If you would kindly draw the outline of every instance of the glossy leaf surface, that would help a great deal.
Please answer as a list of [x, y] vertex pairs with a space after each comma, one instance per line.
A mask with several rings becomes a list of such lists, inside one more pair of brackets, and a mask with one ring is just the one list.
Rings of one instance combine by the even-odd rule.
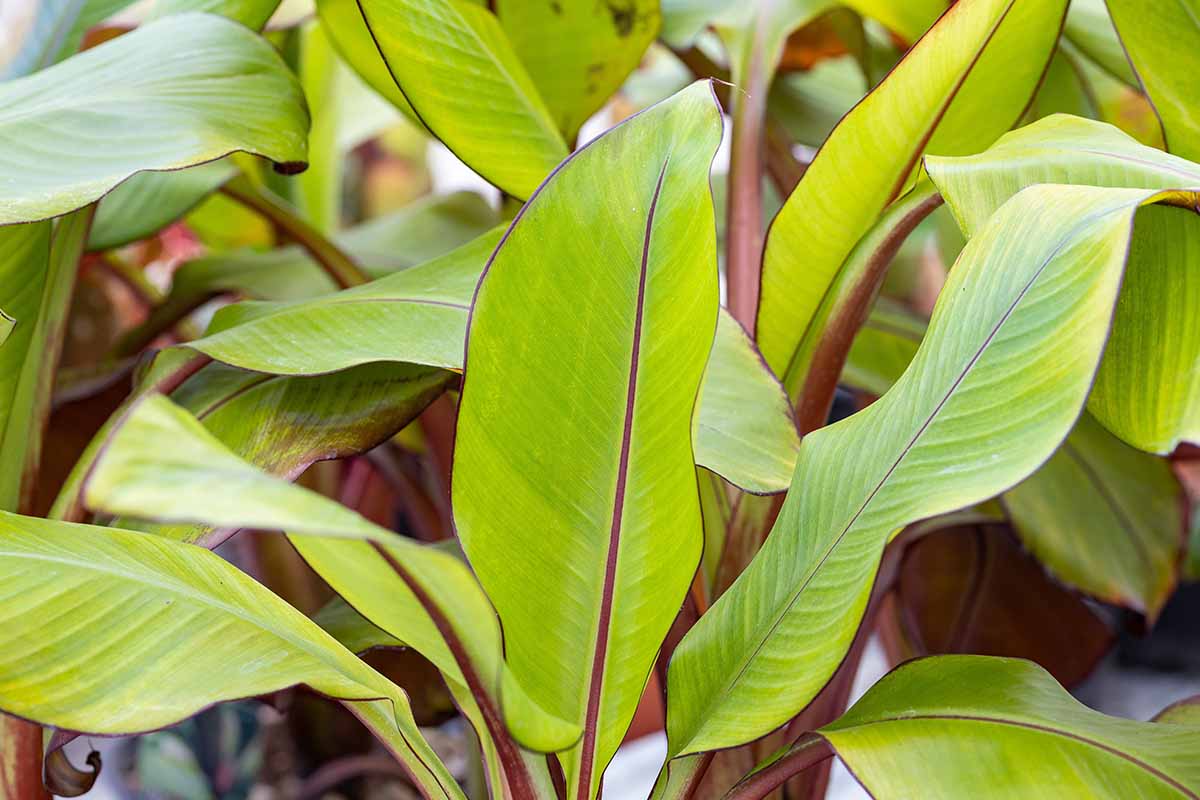
[[[138, 171], [186, 168], [240, 150], [262, 155], [292, 169], [304, 163], [308, 115], [296, 80], [270, 45], [239, 24], [214, 16], [185, 14], [165, 18], [30, 76], [0, 85], [0, 173], [0, 225], [58, 216], [95, 200]], [[55, 169], [30, 168], [51, 159]]]
[[1107, 0], [1108, 8], [1124, 48], [1162, 123], [1168, 151], [1192, 160], [1200, 160], [1200, 121], [1195, 118], [1195, 83], [1187, 77], [1200, 70], [1200, 3], [1195, 0], [1174, 0], [1158, 3], [1144, 3], [1133, 0]]
[[[220, 361], [253, 371], [290, 375], [322, 374], [369, 362], [401, 361], [461, 370], [468, 312], [479, 275], [503, 233], [497, 228], [442, 257], [357, 288], [294, 304], [236, 304], [217, 313], [211, 334], [187, 345]], [[709, 359], [695, 423], [694, 444], [696, 461], [750, 492], [767, 493], [783, 491], [790, 481], [798, 439], [786, 396], [743, 330], [723, 311]], [[254, 276], [255, 293], [290, 291], [300, 283], [292, 260], [305, 258], [298, 252], [203, 260], [204, 267], [184, 267], [179, 278], [178, 296], [180, 303], [201, 293], [194, 286], [236, 285], [248, 292], [247, 274]], [[349, 252], [361, 253], [364, 265], [373, 263], [356, 244], [346, 241]], [[329, 283], [308, 261], [311, 281]], [[231, 275], [234, 262], [243, 268]]]
[[[718, 305], [714, 215], [707, 176], [721, 136], [720, 113], [708, 82], [699, 82], [599, 137], [565, 163], [523, 209], [490, 261], [473, 304], [455, 450], [452, 496], [456, 526], [466, 553], [503, 622], [508, 662], [536, 700], [554, 714], [584, 727], [583, 742], [564, 757], [569, 796], [591, 798], [632, 717], [661, 644], [698, 566], [703, 536], [691, 440], [693, 411], [716, 324]], [[603, 231], [604, 248], [595, 247], [596, 231]]]
[[359, 5], [367, 26], [394, 80], [420, 120], [466, 164], [503, 190], [521, 199], [528, 198], [553, 167], [568, 154], [554, 119], [495, 16], [485, 7], [466, 0], [362, 0]]
[[[823, 686], [846, 652], [863, 612], [882, 549], [892, 534], [908, 523], [982, 501], [1027, 476], [1050, 455], [1080, 414], [1107, 335], [1135, 210], [1152, 193], [1073, 187], [1034, 187], [1012, 199], [964, 249], [939, 298], [929, 330], [911, 366], [892, 389], [864, 411], [805, 437], [790, 492], [768, 541], [746, 571], [689, 633], [677, 650], [670, 666], [669, 752], [672, 756], [743, 743], [765, 734], [802, 709]], [[1065, 337], [1074, 343], [1068, 351], [1053, 345]]]
[[[1110, 430], [1137, 448], [1160, 453], [1170, 452], [1179, 442], [1200, 438], [1200, 316], [1196, 312], [1197, 282], [1200, 276], [1200, 224], [1191, 212], [1172, 208], [1152, 208], [1139, 216], [1113, 332], [1088, 408]], [[970, 235], [1010, 196], [1032, 183], [1068, 183], [1151, 189], [1200, 187], [1200, 166], [1143, 145], [1109, 125], [1067, 116], [1053, 116], [1003, 137], [994, 147], [979, 155], [962, 158], [928, 158], [925, 164], [963, 230]]]
[[420, 783], [441, 786], [440, 797], [460, 797], [457, 786], [417, 731], [405, 695], [300, 613], [215, 554], [204, 549], [128, 531], [41, 520], [0, 512], [0, 563], [5, 589], [2, 630], [4, 667], [0, 681], [0, 709], [68, 730], [122, 735], [164, 727], [192, 715], [212, 703], [269, 693], [301, 682], [338, 700], [390, 700], [392, 723], [419, 757], [406, 763], [423, 765]]
[[[193, 523], [228, 529], [244, 527], [284, 531], [315, 570], [367, 618], [423, 654], [455, 682], [471, 685], [463, 671], [468, 663], [480, 673], [481, 689], [497, 699], [502, 685], [508, 702], [520, 710], [513, 723], [529, 725], [530, 737], [549, 737], [535, 743], [547, 751], [568, 745], [579, 733], [526, 704], [518, 684], [502, 671], [500, 631], [487, 600], [465, 563], [439, 548], [420, 545], [378, 526], [336, 502], [264, 472], [237, 456], [194, 418], [159, 394], [143, 399], [111, 439], [88, 478], [85, 488], [86, 503], [96, 510], [166, 523]], [[372, 545], [382, 548], [406, 571], [400, 582], [395, 569]], [[157, 442], [173, 441], [172, 455], [162, 459]], [[451, 630], [464, 649], [457, 653], [446, 632]], [[222, 487], [222, 504], [210, 501], [217, 486]], [[439, 625], [439, 615], [449, 627]]]
[[879, 214], [906, 186], [923, 152], [954, 154], [974, 152], [991, 143], [1021, 115], [1040, 79], [1054, 44], [1066, 3], [1022, 0], [986, 0], [955, 4], [914, 47], [881, 84], [862, 101], [836, 127], [773, 222], [767, 238], [757, 328], [759, 346], [794, 397], [804, 376], [795, 374], [792, 361], [803, 340], [820, 332], [810, 327], [818, 306], [848, 255]]
[[1200, 726], [1142, 723], [1106, 716], [1080, 705], [1042, 669], [1026, 661], [970, 656], [951, 656], [918, 660], [902, 666], [880, 681], [840, 719], [820, 731], [867, 790], [878, 800], [919, 796], [936, 800], [966, 797], [986, 786], [987, 796], [1004, 800], [1081, 797], [1115, 800], [1133, 797], [1162, 798], [1195, 798], [1200, 790], [1200, 763], [1194, 757]]

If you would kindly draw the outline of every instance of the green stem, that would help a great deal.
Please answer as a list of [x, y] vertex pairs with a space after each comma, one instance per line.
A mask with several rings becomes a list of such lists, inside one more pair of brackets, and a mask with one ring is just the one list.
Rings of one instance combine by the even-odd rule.
[[281, 232], [305, 249], [339, 287], [347, 288], [368, 282], [371, 278], [355, 263], [353, 259], [306, 221], [283, 201], [244, 177], [237, 177], [221, 187], [225, 194], [267, 219]]

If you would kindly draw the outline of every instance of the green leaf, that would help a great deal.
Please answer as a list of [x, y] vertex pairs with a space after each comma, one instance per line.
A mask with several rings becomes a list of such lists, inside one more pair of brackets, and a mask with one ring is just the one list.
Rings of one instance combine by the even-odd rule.
[[600, 3], [588, 0], [505, 0], [495, 5], [500, 23], [511, 45], [567, 141], [573, 141], [582, 123], [602, 107], [638, 64], [660, 29], [659, 3], [654, 0]]
[[17, 510], [28, 506], [40, 461], [45, 426], [49, 415], [54, 372], [62, 349], [70, 303], [82, 251], [94, 210], [91, 205], [55, 223], [39, 222], [0, 228], [0, 305], [10, 315], [9, 336], [0, 353], [0, 509]]
[[[709, 82], [699, 82], [612, 130], [572, 156], [527, 203], [493, 256], [473, 304], [455, 451], [452, 494], [456, 526], [467, 555], [503, 622], [508, 663], [536, 701], [557, 716], [583, 726], [583, 741], [563, 757], [569, 796], [592, 796], [633, 715], [660, 646], [698, 566], [703, 535], [691, 443], [692, 414], [716, 324], [718, 305], [714, 214], [706, 176], [722, 135], [720, 116]], [[594, 246], [597, 231], [604, 231], [605, 248]]]
[[1162, 723], [1200, 725], [1200, 694], [1176, 702], [1166, 708], [1154, 717], [1153, 721]]
[[6, 342], [12, 332], [16, 321], [0, 308], [0, 347]]
[[875, 19], [910, 42], [917, 41], [951, 4], [945, 0], [845, 0], [846, 4], [863, 15]]
[[805, 340], [819, 336], [819, 326], [812, 325], [817, 310], [847, 257], [886, 206], [902, 193], [923, 153], [957, 154], [975, 152], [991, 143], [1020, 116], [1039, 82], [1054, 45], [1065, 6], [1064, 0], [984, 0], [956, 3], [910, 51], [896, 68], [838, 124], [773, 222], [767, 238], [757, 328], [758, 345], [793, 397], [806, 377], [792, 365]]
[[[320, 374], [370, 362], [401, 361], [461, 370], [468, 313], [479, 275], [503, 233], [499, 227], [440, 258], [353, 289], [294, 304], [237, 304], [218, 311], [209, 335], [187, 345], [222, 362], [257, 372], [294, 375]], [[750, 492], [768, 493], [782, 491], [788, 486], [798, 444], [795, 426], [785, 394], [738, 323], [722, 311], [719, 332], [713, 344], [697, 414], [694, 441], [696, 461]], [[260, 295], [294, 289], [301, 284], [291, 263], [300, 253], [280, 251], [270, 256], [251, 255], [203, 260], [181, 270], [171, 302], [195, 302], [218, 285]], [[345, 247], [370, 268], [367, 250], [348, 240]], [[314, 279], [327, 281], [309, 266]]]
[[309, 168], [295, 178], [290, 196], [301, 216], [323, 235], [329, 236], [341, 227], [341, 210], [343, 161], [338, 139], [340, 124], [340, 100], [344, 75], [341, 71], [341, 64], [324, 29], [315, 21], [311, 21], [297, 31], [298, 73], [313, 120], [309, 137]]
[[153, 0], [147, 11], [147, 19], [151, 20], [170, 15], [188, 12], [202, 12], [222, 16], [240, 23], [252, 30], [260, 30], [265, 26], [280, 4], [280, 0]]
[[[505, 704], [515, 709], [511, 723], [525, 725], [534, 747], [550, 751], [568, 745], [578, 737], [578, 729], [544, 714], [521, 694], [519, 685], [502, 668], [500, 630], [488, 601], [464, 562], [438, 548], [420, 545], [376, 525], [338, 503], [265, 473], [240, 458], [190, 415], [159, 394], [141, 399], [113, 435], [92, 469], [85, 486], [85, 502], [95, 510], [169, 523], [191, 523], [230, 529], [245, 527], [287, 531], [293, 544], [320, 575], [368, 619], [417, 650], [458, 683], [486, 692], [495, 702], [503, 688]], [[169, 453], [162, 452], [163, 441], [173, 442]], [[213, 504], [214, 491], [219, 491], [223, 502]]]
[[185, 168], [239, 150], [266, 156], [291, 171], [304, 163], [308, 118], [297, 82], [269, 44], [242, 26], [218, 17], [185, 13], [152, 23], [33, 75], [0, 85], [0, 173], [0, 225], [55, 217], [93, 202], [138, 171]]
[[[1160, 453], [1170, 452], [1179, 442], [1200, 438], [1200, 317], [1196, 313], [1197, 282], [1200, 278], [1200, 239], [1191, 213], [1173, 208], [1154, 208], [1139, 216], [1122, 295], [1108, 348], [1088, 408], [1111, 432], [1139, 449]], [[965, 232], [970, 235], [999, 205], [1023, 187], [1035, 183], [1071, 183], [1104, 186], [1155, 189], [1200, 186], [1200, 166], [1143, 145], [1109, 125], [1067, 116], [1053, 116], [1007, 135], [985, 153], [963, 158], [927, 158], [927, 169]]]
[[696, 461], [748, 492], [773, 493], [785, 491], [789, 485], [800, 443], [787, 396], [778, 381], [766, 366], [748, 334], [728, 313], [720, 313], [718, 320], [716, 336], [704, 375], [695, 421], [693, 439]]
[[344, 700], [388, 700], [391, 726], [418, 757], [404, 760], [420, 785], [438, 797], [461, 797], [456, 784], [420, 735], [402, 692], [293, 608], [218, 556], [204, 549], [128, 531], [42, 520], [0, 512], [0, 567], [5, 593], [0, 630], [0, 709], [62, 729], [102, 734], [129, 734], [163, 727], [187, 718], [213, 703], [268, 693], [301, 683], [329, 696]]
[[1109, 343], [1088, 408], [1112, 432], [1139, 449], [1162, 454], [1169, 453], [1183, 441], [1200, 443], [1200, 241], [1200, 229], [1193, 209], [1155, 208], [1139, 216], [1122, 293]]
[[1196, 0], [1172, 0], [1168, 2], [1146, 4], [1129, 0], [1108, 0], [1108, 8], [1124, 48], [1162, 123], [1167, 149], [1190, 160], [1200, 160], [1200, 122], [1194, 117], [1195, 83], [1188, 77], [1200, 70], [1200, 2]]
[[[1154, 619], [1176, 583], [1180, 533], [1184, 526], [1181, 487], [1164, 460], [1133, 450], [1102, 428], [1090, 414], [1084, 414], [1057, 452], [1039, 470], [1004, 495], [1004, 503], [1026, 547], [1062, 581], [1104, 601], [1130, 607]], [[875, 311], [856, 341], [842, 381], [879, 395], [888, 390], [910, 362], [924, 333], [924, 325], [909, 313], [886, 304]]]
[[[771, 731], [803, 708], [834, 673], [858, 628], [884, 545], [905, 524], [980, 502], [1023, 479], [1048, 458], [1081, 411], [1107, 336], [1136, 209], [1157, 195], [1143, 191], [1050, 186], [1027, 189], [1005, 205], [967, 245], [950, 274], [916, 358], [895, 386], [867, 409], [804, 438], [790, 491], [770, 537], [750, 566], [689, 633], [676, 651], [669, 668], [669, 755], [674, 756], [743, 744]], [[1057, 345], [1069, 338], [1069, 350]]]
[[388, 633], [371, 622], [340, 596], [335, 596], [313, 617], [313, 621], [337, 640], [353, 653], [360, 654], [376, 647], [403, 647], [405, 643]]
[[[289, 305], [250, 306], [254, 318], [245, 320], [242, 309], [233, 307], [215, 320], [217, 332], [188, 344], [190, 348], [243, 369], [280, 374], [313, 374], [335, 371], [366, 362], [397, 360], [461, 370], [464, 338], [471, 297], [484, 264], [504, 232], [496, 228], [439, 258], [352, 289]], [[231, 324], [228, 318], [232, 313], [239, 324]]]
[[858, 780], [878, 800], [915, 797], [944, 800], [975, 795], [985, 786], [988, 798], [1031, 800], [1070, 797], [1122, 800], [1126, 798], [1195, 798], [1200, 790], [1200, 762], [1195, 757], [1200, 724], [1158, 725], [1109, 717], [1082, 706], [1037, 665], [1025, 661], [974, 656], [945, 656], [909, 662], [881, 680], [839, 720], [819, 730]]
[[[370, 275], [379, 277], [420, 265], [476, 238], [496, 223], [496, 214], [486, 202], [474, 193], [462, 192], [413, 203], [391, 214], [375, 218], [332, 237], [332, 241]], [[301, 247], [293, 245], [264, 252], [248, 249], [202, 257], [188, 262], [175, 272], [168, 297], [154, 315], [174, 319], [221, 293], [235, 293], [259, 300], [298, 301], [331, 293], [337, 288], [328, 274]], [[216, 329], [227, 327], [246, 308], [218, 311]], [[307, 334], [330, 350], [329, 335], [310, 330]], [[331, 369], [316, 369], [311, 372], [335, 371], [356, 362], [351, 360]], [[255, 306], [255, 313], [264, 313], [273, 307]], [[469, 302], [470, 292], [464, 289], [464, 295]], [[487, 255], [480, 254], [480, 265]]]
[[1064, 34], [1068, 41], [1091, 60], [1102, 67], [1107, 73], [1131, 86], [1138, 86], [1138, 81], [1130, 65], [1121, 41], [1118, 37], [1104, 0], [1072, 0], [1064, 25]]
[[[251, 373], [211, 364], [178, 389], [171, 398], [198, 418], [214, 437], [243, 459], [273, 475], [292, 480], [316, 461], [363, 453], [398, 432], [444, 391], [454, 377], [444, 371], [406, 364], [371, 364], [327, 375], [290, 377]], [[202, 524], [175, 528], [149, 528], [160, 535], [213, 547], [232, 531], [214, 531]]]
[[236, 174], [236, 167], [227, 161], [221, 160], [178, 171], [162, 173], [152, 172], [135, 174], [115, 188], [101, 200], [88, 242], [88, 250], [112, 249], [149, 236], [183, 216]]
[[974, 155], [949, 158], [930, 156], [925, 159], [926, 169], [965, 234], [972, 235], [1000, 206], [1021, 189], [1039, 183], [1068, 183], [1121, 188], [1160, 189], [1200, 185], [1200, 165], [1146, 146], [1109, 124], [1067, 115], [1053, 115], [1002, 136], [991, 148]]
[[422, 123], [467, 165], [504, 191], [520, 199], [528, 198], [550, 171], [568, 152], [557, 125], [493, 13], [469, 0], [363, 0], [358, 4], [367, 27], [393, 78]]
[[1060, 448], [1043, 467], [1004, 496], [1005, 505], [1026, 547], [1061, 580], [1099, 599], [1135, 609], [1154, 620], [1176, 583], [1181, 536], [1184, 528], [1182, 490], [1166, 462], [1127, 446], [1103, 428], [1086, 413]]
[[357, 0], [316, 0], [316, 8], [319, 19], [331, 41], [347, 64], [362, 78], [365, 83], [415, 123], [421, 124], [416, 114], [393, 78], [374, 41], [361, 12]]

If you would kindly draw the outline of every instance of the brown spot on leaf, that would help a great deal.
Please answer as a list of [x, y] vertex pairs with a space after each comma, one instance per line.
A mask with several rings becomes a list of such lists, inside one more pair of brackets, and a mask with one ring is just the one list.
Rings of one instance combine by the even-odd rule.
[[632, 33], [636, 17], [635, 6], [631, 3], [622, 3], [615, 0], [606, 0], [605, 4], [612, 19], [618, 35], [622, 37], [627, 37]]

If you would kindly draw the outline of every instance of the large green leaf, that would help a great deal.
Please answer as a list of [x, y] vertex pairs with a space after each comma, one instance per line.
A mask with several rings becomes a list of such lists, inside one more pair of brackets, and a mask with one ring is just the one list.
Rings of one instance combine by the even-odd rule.
[[804, 438], [792, 486], [773, 531], [752, 564], [688, 634], [676, 651], [669, 670], [669, 753], [673, 756], [745, 743], [768, 732], [801, 710], [835, 672], [858, 627], [884, 545], [905, 524], [982, 501], [1019, 481], [1049, 457], [1079, 416], [1097, 366], [1112, 316], [1135, 211], [1153, 192], [1056, 186], [1030, 188], [1009, 201], [964, 248], [939, 299], [928, 332], [911, 366], [892, 389], [867, 409]]
[[[1, 480], [7, 487], [0, 502], [14, 510], [19, 497], [21, 473], [27, 461], [29, 430], [38, 381], [37, 374], [28, 374], [30, 367], [43, 361], [43, 353], [52, 345], [43, 326], [36, 323], [47, 311], [58, 317], [65, 312], [65, 300], [51, 312], [44, 299], [47, 284], [52, 226], [48, 221], [0, 228], [0, 298], [6, 313], [7, 342], [0, 352], [0, 456], [8, 465]], [[71, 276], [58, 274], [59, 284]]]
[[269, 158], [292, 170], [304, 163], [308, 117], [297, 82], [271, 46], [242, 26], [216, 16], [184, 14], [163, 19], [34, 74], [0, 86], [0, 219], [0, 225], [54, 217], [89, 204], [138, 171], [185, 168], [241, 149]]
[[660, 24], [659, 4], [654, 0], [633, 0], [629, 2], [598, 3], [593, 0], [557, 0], [553, 4], [541, 0], [501, 0], [493, 6], [510, 43], [567, 140], [573, 141], [581, 125], [606, 102], [638, 64], [658, 33]]
[[[1026, 547], [1062, 581], [1106, 602], [1126, 605], [1154, 618], [1174, 587], [1183, 525], [1181, 487], [1164, 460], [1133, 450], [1102, 428], [1091, 415], [1085, 413], [1057, 452], [1039, 470], [1004, 495], [1004, 503]], [[885, 303], [873, 313], [856, 340], [842, 380], [849, 384], [880, 396], [897, 380], [912, 359], [924, 334], [924, 325], [910, 314]]]
[[1107, 0], [1108, 7], [1124, 48], [1162, 123], [1165, 141], [1170, 151], [1192, 160], [1200, 160], [1200, 122], [1195, 113], [1196, 102], [1195, 83], [1190, 77], [1200, 71], [1200, 0], [1169, 0], [1165, 2], [1145, 3], [1134, 0]]
[[487, 8], [467, 0], [362, 0], [358, 5], [365, 23], [395, 82], [421, 121], [466, 164], [510, 195], [526, 199], [568, 151], [552, 115], [507, 38], [498, 20]]
[[1128, 798], [1196, 798], [1200, 792], [1200, 761], [1195, 757], [1200, 725], [1143, 723], [1105, 716], [1078, 703], [1041, 668], [1028, 661], [971, 656], [944, 656], [909, 662], [881, 680], [839, 720], [819, 730], [856, 777], [877, 800], [919, 797], [931, 800], [948, 800], [981, 794], [1000, 800], [1046, 800], [1070, 797], [1121, 800]]
[[[523, 209], [490, 261], [473, 305], [456, 441], [452, 493], [455, 521], [464, 549], [503, 621], [508, 662], [536, 700], [554, 714], [583, 726], [583, 741], [563, 757], [570, 797], [591, 798], [633, 715], [658, 651], [698, 566], [703, 536], [691, 438], [693, 410], [718, 317], [715, 224], [707, 173], [721, 136], [720, 113], [709, 82], [699, 82], [601, 136], [568, 160]], [[596, 231], [603, 231], [604, 248], [595, 247]]]
[[[187, 345], [216, 359], [244, 369], [281, 374], [317, 374], [375, 361], [399, 360], [461, 370], [464, 335], [471, 298], [484, 264], [503, 234], [503, 229], [496, 228], [445, 255], [421, 265], [336, 294], [292, 304], [235, 306], [220, 314], [213, 324], [218, 331]], [[252, 319], [244, 319], [246, 310], [252, 311]]]
[[[112, 436], [91, 471], [84, 489], [86, 503], [95, 510], [169, 523], [191, 523], [230, 529], [245, 527], [287, 531], [292, 542], [319, 574], [368, 619], [422, 653], [452, 680], [484, 695], [476, 699], [511, 711], [511, 723], [536, 748], [551, 750], [566, 746], [578, 737], [578, 729], [549, 716], [532, 704], [502, 665], [500, 630], [489, 603], [465, 563], [439, 548], [420, 545], [386, 530], [333, 501], [264, 472], [245, 462], [194, 418], [159, 394], [142, 399]], [[222, 503], [211, 503], [215, 487], [220, 487]], [[173, 442], [169, 456], [161, 451], [163, 441]], [[158, 529], [170, 536], [176, 528]]]
[[[1190, 212], [1158, 207], [1138, 216], [1124, 291], [1115, 317], [1113, 333], [1088, 408], [1111, 431], [1137, 448], [1160, 453], [1170, 452], [1180, 442], [1200, 438], [1200, 315], [1196, 314], [1200, 275], [1200, 236]], [[1038, 183], [1069, 183], [1151, 189], [1200, 186], [1200, 166], [1142, 145], [1110, 125], [1068, 116], [1053, 116], [1003, 137], [994, 147], [979, 155], [961, 158], [928, 158], [925, 164], [963, 230], [970, 235], [1009, 197], [1027, 185]]]
[[813, 318], [844, 261], [884, 208], [904, 190], [922, 153], [958, 154], [979, 151], [1012, 125], [1029, 101], [1051, 54], [1065, 7], [1063, 0], [978, 0], [956, 3], [914, 47], [880, 85], [838, 124], [773, 222], [767, 238], [757, 328], [759, 347], [794, 397], [806, 377], [793, 364], [804, 340], [821, 336]]
[[[225, 363], [259, 372], [294, 375], [322, 374], [369, 362], [404, 361], [461, 370], [468, 313], [479, 275], [503, 232], [497, 228], [445, 256], [366, 285], [313, 300], [291, 304], [242, 303], [225, 308], [214, 317], [213, 333], [187, 345]], [[710, 356], [696, 420], [695, 460], [748, 491], [766, 493], [783, 491], [789, 483], [798, 441], [786, 395], [739, 324], [723, 312]], [[292, 290], [298, 283], [290, 263], [300, 253], [204, 260], [205, 286], [214, 286], [207, 278], [218, 274], [248, 290], [245, 271], [238, 277], [234, 266], [250, 267], [258, 295], [268, 285]], [[179, 301], [208, 295], [194, 287], [191, 274], [180, 275]], [[345, 242], [350, 252], [360, 252], [355, 243]]]
[[1025, 545], [1061, 580], [1107, 602], [1126, 605], [1154, 619], [1175, 585], [1184, 523], [1182, 489], [1165, 461], [1130, 448], [1103, 428], [1086, 413], [1053, 457], [1032, 476], [1004, 495], [1004, 503]]
[[293, 608], [218, 556], [204, 549], [128, 531], [41, 520], [0, 512], [0, 571], [4, 588], [0, 630], [0, 709], [62, 729], [105, 734], [127, 734], [163, 727], [191, 716], [212, 703], [269, 693], [301, 682], [338, 700], [390, 700], [392, 724], [414, 755], [404, 761], [418, 783], [435, 797], [461, 797], [456, 784], [418, 731], [403, 693]]

